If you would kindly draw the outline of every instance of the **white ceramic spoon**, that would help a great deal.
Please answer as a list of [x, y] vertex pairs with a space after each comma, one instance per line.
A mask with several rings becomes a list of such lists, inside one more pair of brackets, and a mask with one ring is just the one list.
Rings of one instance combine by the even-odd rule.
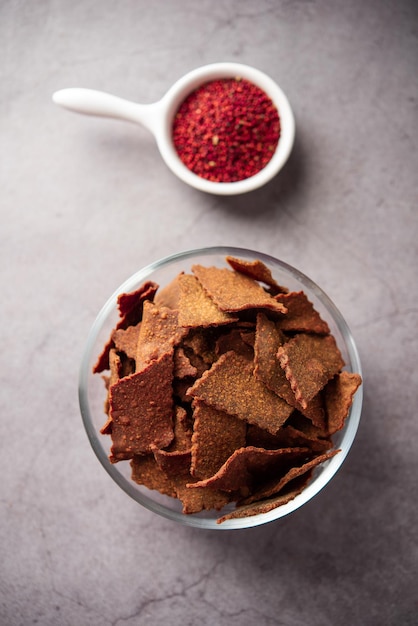
[[[114, 118], [141, 124], [153, 134], [162, 157], [169, 168], [184, 182], [199, 190], [220, 195], [233, 195], [251, 191], [265, 184], [275, 176], [287, 161], [294, 143], [295, 127], [294, 117], [287, 97], [275, 82], [263, 72], [246, 65], [234, 63], [215, 63], [198, 68], [181, 77], [166, 93], [161, 100], [151, 104], [138, 104], [104, 92], [81, 88], [68, 88], [53, 93], [53, 100], [56, 104], [79, 113]], [[277, 107], [281, 122], [281, 135], [275, 152], [269, 163], [257, 174], [244, 180], [230, 183], [218, 183], [207, 180], [195, 174], [185, 166], [179, 157], [173, 145], [171, 132], [173, 119], [181, 103], [193, 90], [208, 81], [237, 76], [249, 80], [265, 91]]]

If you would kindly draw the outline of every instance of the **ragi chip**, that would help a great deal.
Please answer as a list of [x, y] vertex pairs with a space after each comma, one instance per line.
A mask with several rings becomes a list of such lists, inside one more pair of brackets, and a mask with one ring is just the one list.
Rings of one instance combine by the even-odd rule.
[[237, 320], [238, 318], [221, 310], [205, 291], [196, 277], [188, 274], [179, 275], [179, 322], [182, 327], [203, 328], [228, 324]]
[[173, 353], [175, 345], [178, 345], [187, 332], [187, 330], [179, 326], [178, 319], [178, 311], [170, 309], [166, 307], [160, 307], [151, 302], [144, 302], [143, 315], [139, 333], [136, 358], [137, 366], [138, 367], [166, 353]]
[[173, 411], [172, 388], [173, 366], [172, 356], [167, 354], [148, 364], [141, 370], [130, 376], [121, 379], [109, 389], [110, 418], [112, 419], [112, 443], [110, 460], [114, 462], [130, 459], [135, 455], [150, 453], [153, 446], [164, 448], [170, 444], [173, 438]]
[[300, 333], [283, 345], [278, 348], [277, 356], [289, 382], [297, 400], [303, 408], [307, 408], [308, 402], [314, 398], [330, 379], [341, 370], [344, 364], [341, 354], [332, 335], [323, 336]]
[[[117, 322], [116, 329], [125, 329], [130, 326], [138, 324], [142, 320], [143, 304], [146, 301], [152, 301], [158, 288], [157, 284], [151, 281], [147, 281], [143, 285], [133, 292], [120, 294], [117, 299], [118, 306], [121, 319]], [[113, 339], [109, 338], [97, 360], [93, 368], [93, 373], [99, 373], [109, 368], [109, 351], [114, 345]]]
[[309, 451], [305, 448], [294, 448], [270, 450], [247, 446], [236, 450], [214, 475], [191, 485], [190, 488], [213, 488], [248, 496], [256, 484], [272, 472], [286, 471], [296, 459], [304, 458]]
[[195, 265], [191, 268], [204, 289], [214, 301], [221, 310], [232, 313], [252, 309], [267, 309], [282, 314], [287, 312], [286, 308], [265, 291], [259, 284], [247, 275], [226, 268], [208, 267], [204, 267], [200, 265]]
[[196, 399], [193, 403], [194, 411], [194, 422], [192, 442], [191, 474], [200, 479], [207, 478], [216, 473], [219, 469], [234, 452], [235, 450], [244, 446], [246, 439], [246, 423], [240, 419], [213, 408]]
[[254, 280], [261, 282], [273, 288], [275, 292], [287, 292], [287, 288], [279, 285], [275, 279], [274, 279], [270, 270], [262, 261], [258, 259], [250, 261], [227, 255], [226, 260], [232, 269], [248, 276]]
[[159, 287], [155, 282], [147, 281], [136, 290], [132, 292], [120, 294], [117, 299], [117, 303], [120, 314], [122, 324], [119, 328], [126, 328], [131, 325], [135, 325], [142, 319], [142, 308], [143, 302], [148, 300], [152, 301]]
[[321, 317], [303, 291], [298, 292], [290, 292], [286, 294], [279, 294], [275, 297], [276, 301], [282, 303], [287, 309], [287, 314], [280, 319], [278, 323], [281, 331], [314, 333], [319, 334], [329, 334], [330, 330], [328, 325]]
[[243, 505], [250, 504], [257, 501], [265, 499], [278, 494], [289, 482], [310, 471], [315, 467], [336, 455], [340, 450], [334, 450], [317, 456], [299, 466], [298, 465], [291, 468], [282, 476], [276, 479], [270, 480], [263, 486], [255, 491], [249, 496], [239, 501], [237, 505]]
[[254, 375], [273, 391], [288, 402], [295, 401], [294, 394], [277, 357], [277, 350], [288, 340], [277, 327], [274, 321], [270, 320], [263, 312], [257, 313], [256, 324], [256, 330], [254, 348]]
[[290, 502], [304, 490], [310, 478], [309, 474], [307, 473], [289, 484], [287, 489], [272, 498], [256, 502], [248, 505], [242, 506], [227, 514], [217, 519], [217, 523], [220, 524], [228, 520], [244, 518], [266, 513]]
[[214, 510], [219, 511], [225, 507], [230, 501], [230, 495], [226, 492], [215, 489], [204, 489], [200, 488], [190, 489], [191, 480], [197, 480], [191, 477], [185, 483], [180, 481], [179, 480], [176, 486], [177, 492], [177, 497], [182, 503], [183, 507], [182, 512], [185, 514], [195, 514], [205, 510]]
[[253, 375], [253, 361], [231, 351], [220, 356], [210, 369], [203, 373], [202, 377], [195, 382], [188, 392], [193, 397], [198, 398], [214, 408], [266, 429], [273, 434], [277, 433], [293, 411], [293, 408], [280, 398]]
[[215, 348], [215, 339], [212, 333], [212, 329], [191, 329], [183, 341], [182, 344], [185, 349], [193, 365], [196, 365], [196, 361], [204, 364], [203, 369], [199, 368], [200, 372], [201, 373], [217, 359], [217, 356]]
[[269, 320], [265, 314], [261, 312], [257, 314], [255, 342], [254, 347], [254, 375], [258, 378], [270, 389], [289, 404], [311, 419], [313, 423], [319, 426], [323, 425], [325, 417], [324, 410], [322, 404], [322, 399], [318, 394], [303, 406], [297, 401], [289, 381], [287, 380], [285, 371], [281, 366], [277, 354], [279, 347], [285, 344], [288, 339], [282, 332], [279, 327], [279, 323]]
[[280, 432], [281, 445], [284, 446], [308, 447], [313, 454], [321, 454], [333, 447], [332, 439], [305, 435], [307, 434], [288, 423]]
[[324, 394], [327, 417], [327, 422], [328, 434], [332, 435], [343, 427], [351, 407], [354, 395], [361, 383], [361, 378], [359, 374], [343, 371], [332, 379], [325, 388]]

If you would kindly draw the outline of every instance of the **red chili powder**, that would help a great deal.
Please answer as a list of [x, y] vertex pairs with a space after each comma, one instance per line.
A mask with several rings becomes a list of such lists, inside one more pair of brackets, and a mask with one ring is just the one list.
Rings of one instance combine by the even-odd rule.
[[273, 155], [280, 136], [280, 118], [276, 107], [264, 91], [246, 79], [232, 78], [215, 80], [204, 84], [190, 94], [183, 102], [179, 108], [174, 119], [172, 133], [174, 145], [181, 160], [190, 170], [199, 176], [214, 182], [234, 182], [251, 177], [265, 167]]

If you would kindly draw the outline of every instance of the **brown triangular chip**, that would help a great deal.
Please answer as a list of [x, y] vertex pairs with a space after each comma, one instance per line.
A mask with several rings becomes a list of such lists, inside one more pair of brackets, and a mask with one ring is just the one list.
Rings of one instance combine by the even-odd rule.
[[[147, 281], [140, 288], [130, 293], [126, 293], [118, 295], [118, 306], [121, 318], [117, 324], [115, 329], [125, 329], [140, 322], [142, 318], [143, 304], [147, 300], [152, 301], [158, 288], [157, 284], [151, 281]], [[93, 368], [93, 373], [99, 373], [105, 370], [109, 369], [109, 354], [110, 350], [114, 345], [113, 339], [109, 338], [97, 360]]]
[[296, 459], [305, 457], [309, 450], [305, 448], [294, 448], [270, 450], [248, 446], [236, 450], [214, 475], [189, 486], [193, 488], [199, 487], [206, 488], [214, 488], [235, 493], [239, 493], [243, 496], [248, 495], [259, 481], [267, 476], [272, 472], [286, 471]]
[[196, 399], [193, 404], [194, 408], [194, 424], [192, 442], [192, 453], [191, 474], [197, 478], [202, 479], [207, 478], [216, 473], [236, 449], [244, 446], [246, 437], [246, 423], [238, 418], [225, 413], [207, 405]]
[[137, 373], [121, 379], [109, 388], [109, 396], [110, 416], [112, 420], [112, 443], [110, 460], [114, 462], [130, 459], [135, 455], [149, 453], [153, 446], [164, 448], [170, 444], [173, 438], [173, 424], [172, 416], [173, 410], [172, 389], [173, 364], [171, 355], [167, 354], [150, 363]]
[[220, 356], [217, 362], [199, 378], [189, 390], [190, 395], [204, 401], [209, 405], [245, 421], [256, 424], [272, 433], [277, 433], [294, 409], [280, 398], [253, 375], [253, 362], [242, 356], [231, 351]]
[[286, 313], [286, 308], [271, 296], [253, 279], [246, 275], [226, 268], [206, 267], [199, 265], [193, 265], [192, 270], [205, 290], [221, 310], [232, 313], [252, 309], [268, 309], [281, 314]]
[[258, 501], [266, 499], [279, 493], [289, 482], [310, 471], [315, 467], [336, 455], [341, 450], [334, 450], [317, 456], [301, 465], [290, 468], [282, 477], [276, 479], [270, 480], [262, 487], [253, 492], [251, 495], [238, 502], [239, 505], [244, 505], [251, 504]]
[[330, 379], [341, 370], [344, 364], [341, 354], [332, 335], [321, 336], [302, 333], [297, 335], [279, 348], [277, 354], [280, 362], [297, 400], [303, 408], [307, 408], [308, 402], [314, 398]]
[[278, 395], [289, 403], [295, 403], [295, 399], [289, 383], [277, 357], [278, 348], [285, 343], [287, 339], [276, 326], [275, 322], [267, 318], [265, 314], [261, 312], [257, 314], [256, 323], [256, 329], [254, 349], [254, 375], [273, 391]]
[[155, 282], [147, 281], [136, 290], [132, 292], [119, 294], [117, 301], [122, 324], [119, 328], [125, 328], [130, 325], [135, 325], [142, 319], [142, 305], [144, 301], [148, 300], [152, 301], [159, 287]]
[[310, 477], [308, 473], [293, 482], [287, 487], [289, 488], [273, 498], [253, 503], [253, 504], [242, 506], [229, 513], [217, 519], [217, 523], [220, 524], [228, 520], [244, 518], [267, 513], [277, 508], [286, 504], [292, 500], [303, 491]]
[[351, 407], [354, 395], [361, 383], [361, 376], [356, 373], [351, 373], [343, 371], [330, 381], [326, 387], [324, 393], [325, 403], [327, 416], [328, 434], [332, 435], [343, 427]]
[[287, 288], [279, 285], [275, 279], [274, 279], [270, 270], [261, 260], [257, 259], [253, 261], [249, 261], [231, 256], [227, 256], [226, 260], [232, 269], [248, 276], [254, 280], [259, 281], [273, 288], [275, 292], [287, 292]]
[[279, 294], [274, 298], [281, 303], [287, 308], [287, 314], [278, 321], [281, 331], [314, 333], [321, 334], [329, 334], [330, 330], [328, 325], [321, 317], [307, 297], [305, 293], [301, 291], [299, 292], [290, 292], [286, 294]]
[[136, 360], [137, 368], [166, 353], [173, 353], [175, 347], [187, 333], [186, 329], [180, 327], [178, 321], [178, 311], [170, 309], [166, 307], [159, 307], [151, 302], [144, 302], [143, 315], [139, 333]]
[[270, 389], [292, 406], [311, 419], [313, 423], [319, 426], [324, 425], [325, 416], [322, 404], [322, 399], [318, 394], [303, 406], [297, 402], [289, 381], [287, 380], [285, 372], [281, 366], [277, 356], [278, 349], [288, 340], [278, 327], [279, 323], [269, 320], [265, 314], [261, 312], [257, 314], [256, 333], [254, 349], [254, 374], [258, 378]]
[[196, 277], [188, 274], [184, 274], [178, 277], [179, 285], [179, 323], [181, 326], [194, 328], [198, 327], [203, 328], [228, 324], [239, 319], [230, 314], [220, 310], [213, 300], [205, 291]]

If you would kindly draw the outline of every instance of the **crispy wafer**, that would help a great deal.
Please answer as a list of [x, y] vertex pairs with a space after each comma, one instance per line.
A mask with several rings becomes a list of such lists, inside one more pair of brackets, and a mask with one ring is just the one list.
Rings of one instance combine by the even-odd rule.
[[179, 326], [178, 317], [178, 311], [161, 306], [158, 306], [151, 302], [146, 301], [143, 307], [143, 316], [139, 332], [136, 357], [137, 368], [168, 352], [173, 353], [175, 346], [179, 344], [181, 340], [186, 334], [188, 330]]
[[170, 444], [174, 436], [172, 415], [173, 411], [172, 388], [173, 364], [172, 355], [166, 354], [151, 362], [140, 371], [130, 376], [121, 379], [109, 389], [110, 416], [112, 420], [112, 443], [110, 460], [114, 462], [130, 459], [135, 455], [149, 453], [154, 445], [163, 448]]
[[311, 419], [313, 423], [319, 426], [323, 426], [325, 422], [325, 415], [323, 407], [322, 399], [318, 394], [303, 406], [297, 401], [289, 381], [287, 380], [285, 371], [281, 366], [277, 354], [279, 347], [283, 345], [288, 339], [279, 328], [279, 323], [269, 320], [265, 314], [261, 312], [257, 314], [256, 331], [254, 349], [254, 375], [258, 378], [270, 389], [292, 406]]
[[272, 433], [277, 433], [293, 411], [292, 407], [270, 390], [253, 375], [253, 361], [231, 351], [220, 356], [218, 360], [194, 384], [189, 390], [189, 395], [198, 398], [213, 407], [250, 423], [256, 424]]
[[332, 379], [325, 388], [324, 394], [327, 419], [328, 434], [332, 435], [343, 427], [353, 401], [354, 395], [361, 383], [361, 378], [359, 374], [343, 371]]
[[212, 326], [217, 326], [231, 323], [238, 320], [238, 318], [221, 310], [203, 288], [196, 276], [184, 274], [178, 277], [179, 291], [179, 324], [184, 327], [204, 328]]
[[252, 309], [268, 309], [281, 314], [286, 313], [286, 308], [265, 291], [259, 284], [247, 275], [226, 268], [208, 267], [204, 267], [200, 265], [193, 265], [192, 270], [205, 290], [221, 310], [232, 313]]
[[264, 477], [268, 476], [270, 472], [285, 471], [297, 459], [301, 459], [309, 453], [309, 448], [285, 448], [270, 450], [248, 446], [236, 450], [214, 475], [189, 486], [191, 488], [214, 488], [229, 492], [240, 493], [242, 497], [248, 495], [256, 484]]
[[196, 399], [193, 404], [194, 412], [194, 425], [192, 443], [191, 474], [197, 478], [202, 479], [207, 478], [216, 473], [219, 469], [234, 452], [235, 450], [244, 446], [246, 439], [246, 423], [240, 419], [213, 408]]
[[308, 403], [326, 384], [331, 378], [340, 371], [344, 364], [341, 354], [332, 335], [320, 336], [301, 333], [278, 348], [277, 356], [289, 382], [297, 400], [303, 408], [307, 407]]
[[123, 293], [118, 296], [117, 301], [118, 309], [124, 325], [118, 327], [123, 327], [125, 328], [130, 325], [136, 325], [140, 320], [142, 316], [142, 305], [145, 300], [153, 300], [158, 289], [159, 289], [159, 285], [152, 281], [147, 281], [138, 288], [138, 289], [128, 293]]
[[297, 292], [290, 292], [286, 294], [279, 294], [274, 298], [285, 306], [287, 310], [287, 314], [278, 320], [278, 325], [282, 331], [301, 332], [323, 334], [329, 334], [330, 330], [328, 325], [321, 317], [303, 291]]
[[262, 282], [270, 287], [274, 288], [275, 292], [287, 292], [287, 288], [279, 285], [272, 275], [270, 270], [262, 261], [258, 259], [251, 261], [246, 260], [231, 256], [227, 256], [226, 260], [232, 269], [248, 276], [254, 280]]
[[[132, 325], [136, 325], [141, 321], [144, 301], [152, 301], [159, 286], [155, 283], [151, 281], [147, 281], [143, 285], [133, 292], [120, 294], [117, 299], [117, 302], [121, 319], [117, 322], [116, 329], [125, 329]], [[109, 355], [110, 349], [115, 346], [111, 336], [106, 344], [93, 367], [93, 373], [99, 373], [105, 370], [109, 369]]]
[[218, 518], [216, 523], [221, 524], [228, 520], [244, 518], [267, 513], [290, 502], [304, 490], [310, 478], [309, 473], [297, 479], [289, 485], [287, 490], [272, 498], [250, 504], [251, 505], [242, 506], [229, 513]]
[[266, 499], [278, 494], [287, 484], [296, 478], [312, 470], [319, 465], [336, 455], [341, 450], [333, 450], [320, 455], [319, 455], [300, 465], [291, 468], [282, 476], [277, 479], [268, 481], [267, 484], [256, 490], [249, 496], [239, 501], [237, 505], [244, 505], [251, 504], [258, 501]]

